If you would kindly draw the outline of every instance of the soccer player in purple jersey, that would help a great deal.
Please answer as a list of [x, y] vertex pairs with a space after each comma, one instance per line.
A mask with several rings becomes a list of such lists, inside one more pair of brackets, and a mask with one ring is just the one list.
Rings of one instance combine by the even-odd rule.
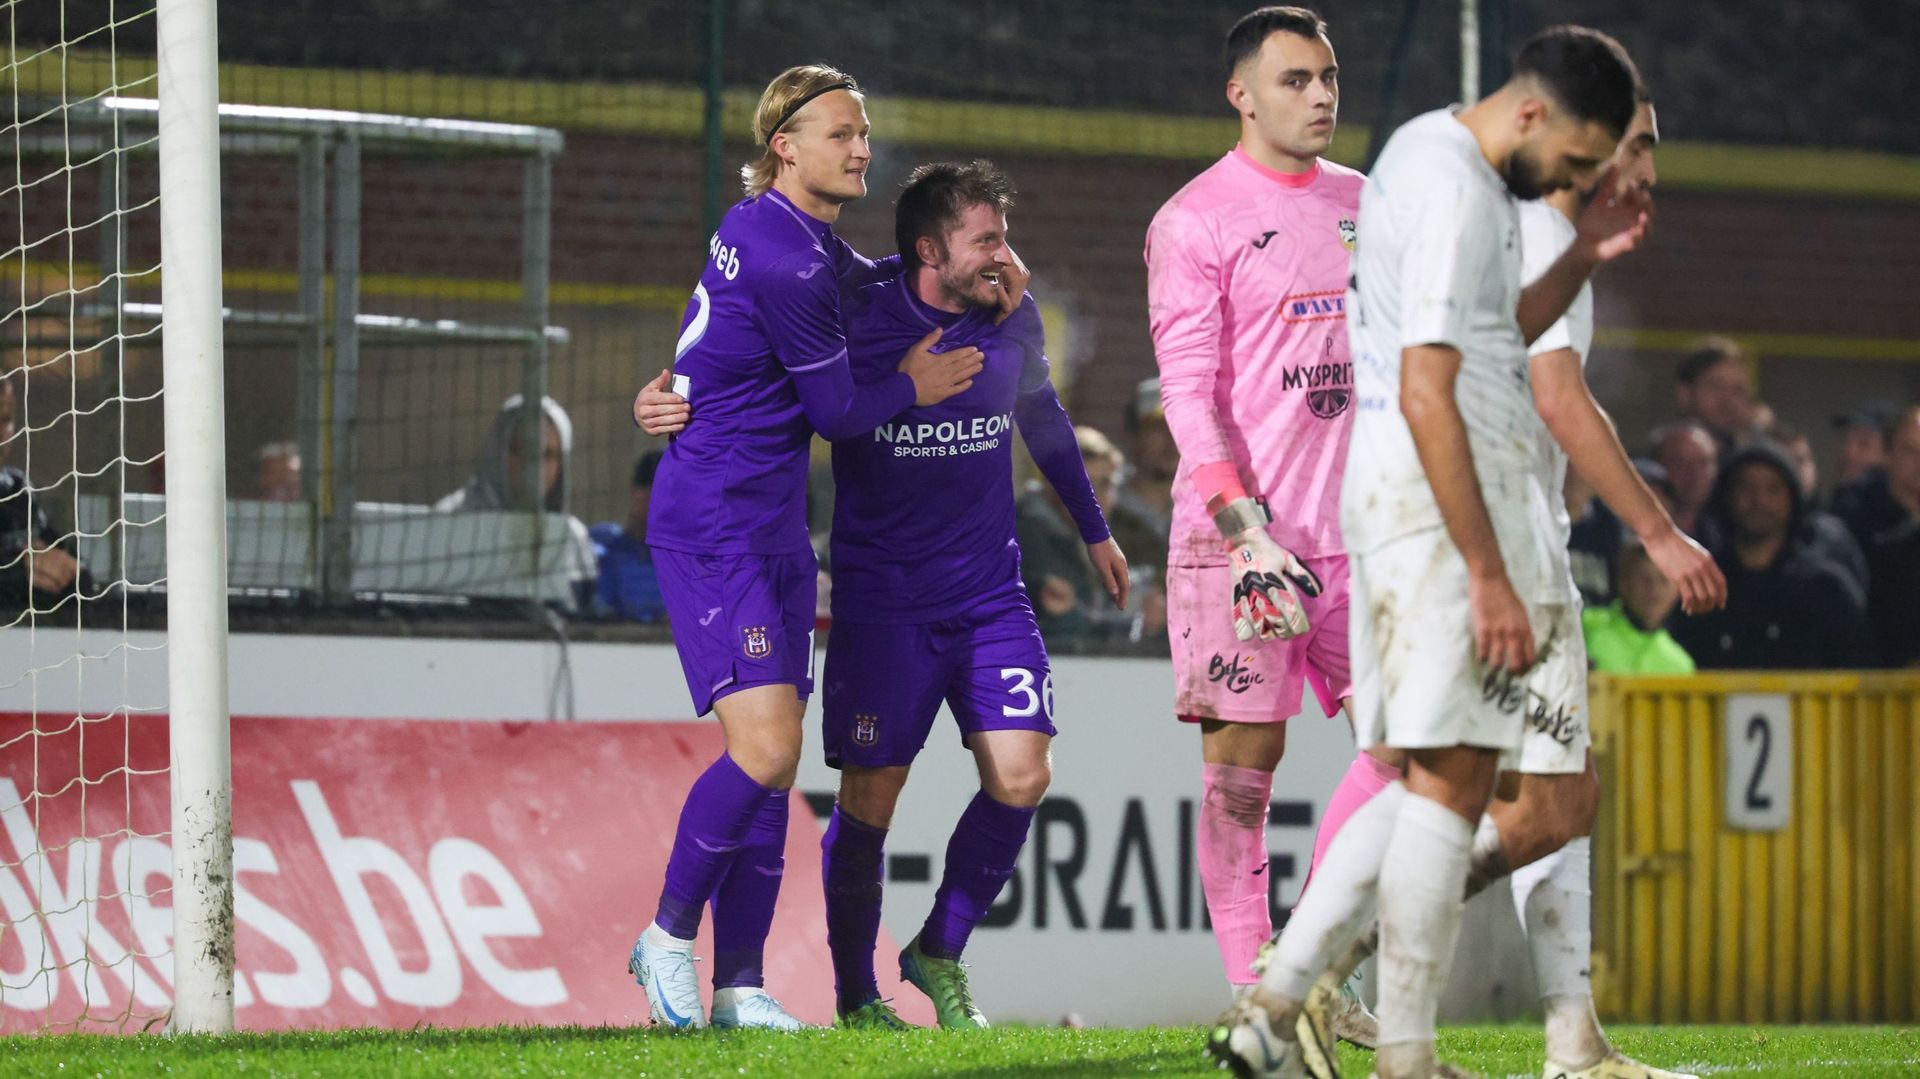
[[844, 73], [822, 65], [783, 71], [764, 92], [756, 111], [756, 137], [766, 152], [743, 172], [748, 197], [729, 211], [709, 244], [709, 258], [686, 312], [675, 359], [675, 384], [702, 412], [670, 446], [656, 476], [647, 534], [682, 664], [697, 711], [718, 713], [727, 750], [693, 785], [682, 810], [656, 916], [633, 947], [629, 968], [646, 991], [653, 1021], [684, 1028], [706, 1025], [691, 951], [704, 906], [714, 908], [713, 1024], [794, 1029], [801, 1025], [764, 991], [760, 964], [781, 880], [789, 798], [801, 745], [804, 701], [812, 686], [816, 564], [803, 516], [808, 444], [815, 430], [831, 438], [863, 435], [915, 404], [932, 405], [967, 388], [982, 365], [979, 350], [961, 347], [935, 354], [936, 333], [895, 353], [906, 357], [854, 382], [839, 310], [842, 291], [890, 271], [862, 258], [831, 231], [842, 205], [864, 195], [869, 128], [856, 84]]
[[[973, 1003], [959, 954], [1010, 875], [1049, 779], [1053, 704], [1049, 662], [1020, 578], [1011, 469], [1012, 430], [1017, 427], [1036, 463], [1065, 502], [1111, 595], [1124, 605], [1128, 578], [1125, 559], [1110, 535], [1081, 461], [1071, 422], [1051, 386], [1040, 319], [1030, 298], [1001, 324], [992, 317], [1012, 257], [1005, 237], [1013, 184], [989, 163], [925, 165], [913, 173], [899, 200], [895, 228], [904, 266], [900, 275], [862, 289], [848, 306], [848, 339], [856, 377], [884, 371], [901, 349], [938, 328], [947, 344], [977, 346], [986, 360], [971, 389], [940, 404], [912, 408], [867, 436], [835, 442], [834, 623], [826, 660], [824, 738], [827, 761], [842, 771], [838, 801], [823, 843], [823, 872], [839, 1019], [844, 1026], [904, 1026], [879, 995], [872, 959], [881, 916], [883, 845], [898, 797], [944, 700], [979, 768], [981, 788], [955, 827], [931, 913], [899, 957], [902, 977], [930, 996], [942, 1027], [964, 1029], [988, 1025]], [[664, 422], [650, 434], [674, 429], [672, 395], [649, 397]]]

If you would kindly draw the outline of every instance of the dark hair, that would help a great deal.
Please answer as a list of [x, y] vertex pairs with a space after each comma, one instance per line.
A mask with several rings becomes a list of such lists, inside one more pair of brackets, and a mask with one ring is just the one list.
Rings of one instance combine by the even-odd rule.
[[1731, 338], [1715, 335], [1700, 339], [1676, 367], [1676, 382], [1690, 387], [1710, 369], [1725, 361], [1746, 362], [1746, 350], [1736, 341]]
[[1225, 44], [1226, 69], [1230, 77], [1243, 63], [1257, 54], [1265, 40], [1274, 33], [1285, 32], [1311, 39], [1327, 35], [1327, 23], [1318, 13], [1308, 8], [1295, 6], [1266, 6], [1254, 10], [1238, 20], [1229, 32]]
[[1646, 90], [1637, 70], [1624, 48], [1613, 38], [1589, 27], [1561, 25], [1543, 31], [1524, 43], [1514, 63], [1514, 76], [1535, 78], [1576, 121], [1601, 123], [1616, 137], [1622, 136], [1632, 121], [1637, 101]]
[[912, 171], [896, 203], [895, 237], [906, 270], [922, 265], [916, 249], [918, 238], [931, 237], [939, 241], [973, 205], [985, 205], [1003, 213], [1013, 205], [1015, 189], [1010, 177], [987, 160], [975, 160], [964, 164], [947, 162], [922, 165]]
[[664, 449], [653, 449], [642, 455], [638, 460], [634, 469], [632, 487], [651, 487], [664, 456]]

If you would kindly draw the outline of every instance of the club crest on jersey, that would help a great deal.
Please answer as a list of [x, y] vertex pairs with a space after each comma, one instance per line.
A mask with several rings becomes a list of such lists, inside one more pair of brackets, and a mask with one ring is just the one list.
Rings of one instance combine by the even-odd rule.
[[851, 737], [856, 746], [870, 747], [876, 745], [878, 740], [877, 727], [878, 719], [876, 715], [866, 714], [855, 714]]
[[762, 659], [771, 654], [771, 643], [765, 626], [749, 626], [743, 628], [744, 642], [743, 646], [744, 654], [751, 659]]
[[1357, 224], [1352, 218], [1341, 218], [1337, 224], [1338, 233], [1342, 244], [1350, 253], [1355, 250], [1357, 241]]

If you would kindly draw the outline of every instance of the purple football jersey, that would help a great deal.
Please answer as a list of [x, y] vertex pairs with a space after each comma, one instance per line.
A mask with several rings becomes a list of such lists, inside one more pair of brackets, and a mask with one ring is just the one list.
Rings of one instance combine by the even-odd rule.
[[656, 476], [649, 516], [648, 543], [657, 548], [708, 554], [786, 554], [808, 549], [804, 507], [808, 444], [815, 429], [831, 439], [863, 434], [912, 404], [914, 384], [895, 369], [912, 340], [895, 352], [892, 366], [870, 370], [858, 386], [850, 372], [841, 308], [842, 292], [898, 270], [896, 261], [872, 262], [855, 253], [827, 224], [804, 213], [775, 190], [731, 207], [710, 242], [708, 262], [686, 310], [674, 363], [676, 381], [693, 406], [693, 419], [671, 442]]
[[834, 443], [835, 498], [831, 548], [834, 619], [866, 623], [907, 624], [941, 620], [1021, 586], [1012, 477], [1013, 432], [1017, 426], [1039, 466], [1064, 500], [1089, 544], [1109, 534], [1078, 453], [1070, 422], [1050, 383], [1041, 321], [1031, 296], [1003, 323], [996, 325], [994, 308], [946, 313], [919, 300], [904, 273], [858, 290], [848, 302], [848, 337], [855, 379], [871, 379], [896, 366], [901, 355], [936, 326], [944, 327], [940, 350], [972, 345], [983, 352], [984, 366], [969, 389], [934, 406], [910, 408], [869, 433]]

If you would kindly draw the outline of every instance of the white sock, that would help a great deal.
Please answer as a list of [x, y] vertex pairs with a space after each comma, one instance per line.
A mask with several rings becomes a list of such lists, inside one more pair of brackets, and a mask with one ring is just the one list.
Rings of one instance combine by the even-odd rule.
[[1516, 900], [1527, 933], [1540, 995], [1546, 1015], [1547, 1057], [1557, 1064], [1581, 1069], [1597, 1062], [1610, 1048], [1594, 1013], [1591, 986], [1591, 840], [1581, 836], [1535, 865], [1547, 865], [1546, 873], [1522, 896], [1519, 874], [1515, 879]]
[[1464, 909], [1463, 893], [1474, 832], [1471, 824], [1440, 803], [1409, 793], [1399, 810], [1378, 879], [1381, 932], [1378, 984], [1379, 1040], [1382, 1048], [1403, 1044], [1410, 1048], [1390, 1054], [1397, 1059], [1435, 1041], [1438, 1002], [1449, 972]]
[[1402, 802], [1408, 797], [1404, 783], [1396, 782], [1384, 788], [1348, 818], [1330, 844], [1300, 903], [1296, 906], [1271, 955], [1260, 985], [1268, 994], [1303, 1000], [1317, 977], [1345, 951], [1374, 918], [1378, 883], [1385, 852]]
[[655, 922], [650, 922], [644, 933], [649, 945], [660, 948], [691, 952], [695, 940], [675, 937]]
[[1516, 916], [1524, 931], [1527, 927], [1527, 904], [1534, 891], [1550, 877], [1563, 860], [1564, 848], [1512, 871], [1510, 879]]

